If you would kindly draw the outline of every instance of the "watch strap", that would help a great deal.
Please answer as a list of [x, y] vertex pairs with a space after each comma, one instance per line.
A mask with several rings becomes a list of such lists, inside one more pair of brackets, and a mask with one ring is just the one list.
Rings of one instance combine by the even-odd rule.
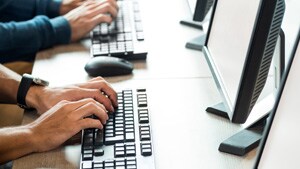
[[18, 90], [17, 95], [17, 102], [20, 107], [25, 109], [29, 108], [26, 103], [26, 100], [25, 99], [28, 91], [33, 82], [34, 77], [28, 74], [24, 74], [22, 77]]

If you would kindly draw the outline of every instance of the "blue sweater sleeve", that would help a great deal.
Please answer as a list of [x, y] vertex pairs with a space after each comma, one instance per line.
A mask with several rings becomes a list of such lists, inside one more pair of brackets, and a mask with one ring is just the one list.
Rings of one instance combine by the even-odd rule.
[[45, 16], [37, 16], [29, 21], [17, 22], [0, 23], [0, 62], [3, 63], [18, 60], [32, 60], [38, 50], [45, 48], [49, 48], [55, 44], [65, 44], [69, 43], [71, 35], [70, 25], [67, 20], [63, 17], [58, 17], [51, 19]]
[[2, 22], [17, 21], [24, 21], [29, 20], [38, 15], [45, 15], [49, 17], [49, 18], [53, 18], [59, 16], [59, 12], [61, 3], [63, 1], [59, 0], [0, 0], [0, 21]]

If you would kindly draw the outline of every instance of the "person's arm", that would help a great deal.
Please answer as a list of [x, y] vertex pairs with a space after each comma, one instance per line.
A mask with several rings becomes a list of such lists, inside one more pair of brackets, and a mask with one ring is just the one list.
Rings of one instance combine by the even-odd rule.
[[[114, 111], [114, 107], [117, 107], [117, 94], [109, 84], [101, 77], [96, 78], [92, 79], [85, 83], [73, 85], [71, 85], [64, 87], [58, 87], [54, 88], [42, 86], [32, 85], [29, 89], [25, 98], [26, 103], [29, 107], [34, 108], [40, 113], [44, 113], [49, 109], [62, 100], [75, 101], [87, 98], [91, 98], [104, 105], [108, 111]], [[17, 103], [17, 94], [21, 78], [21, 76], [17, 74], [0, 64], [0, 103], [9, 103], [13, 104]]]
[[38, 16], [29, 21], [0, 23], [0, 63], [18, 60], [32, 60], [36, 52], [41, 49], [50, 47], [59, 44], [65, 44], [79, 40], [91, 31], [94, 27], [103, 22], [110, 23], [117, 14], [117, 8], [118, 8], [113, 0], [110, 1], [87, 1], [77, 8], [69, 12], [65, 15], [50, 19], [45, 16]]
[[33, 19], [28, 21], [20, 22], [14, 22], [0, 23], [0, 63], [18, 60], [24, 60], [28, 56], [33, 56], [39, 50], [44, 48], [48, 48], [56, 44], [66, 44], [70, 42], [71, 33], [71, 29], [69, 24], [67, 20], [63, 17], [59, 17], [51, 19], [45, 16], [38, 16]]
[[27, 1], [21, 0], [1, 0], [0, 3], [0, 21], [2, 22], [17, 21], [24, 21], [29, 20], [33, 18], [38, 15], [44, 15], [50, 17], [48, 18], [53, 18], [59, 16], [60, 14], [60, 9], [62, 5], [62, 1], [60, 0], [25, 0]]
[[[97, 102], [92, 99], [84, 99], [79, 101], [73, 102], [66, 101], [62, 101], [56, 105], [33, 122], [27, 125], [22, 126], [18, 127], [13, 127], [0, 129], [0, 164], [10, 160], [12, 160], [31, 153], [48, 151], [57, 147], [63, 143], [68, 139], [83, 129], [88, 128], [97, 128], [102, 129], [108, 118], [108, 116], [104, 107], [104, 106]], [[100, 119], [84, 118], [89, 116], [94, 115]]]
[[21, 77], [20, 75], [14, 72], [0, 64], [0, 103], [4, 103], [15, 104], [17, 103], [17, 93]]

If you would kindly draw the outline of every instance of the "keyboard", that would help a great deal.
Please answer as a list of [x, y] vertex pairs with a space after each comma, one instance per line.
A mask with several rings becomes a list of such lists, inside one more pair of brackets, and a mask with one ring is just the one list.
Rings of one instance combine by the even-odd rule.
[[82, 134], [81, 149], [81, 156], [80, 169], [155, 169], [151, 129], [150, 124], [150, 118], [148, 108], [146, 89], [129, 90], [129, 89], [118, 92], [118, 108], [114, 113], [110, 113], [108, 121], [102, 130], [92, 128], [83, 130]]
[[114, 21], [110, 24], [102, 23], [94, 28], [91, 32], [91, 42], [92, 40], [91, 48], [91, 52], [90, 52], [93, 57], [102, 56], [112, 56], [122, 58], [128, 60], [145, 60], [147, 56], [147, 51], [144, 36], [138, 1], [134, 0], [124, 0], [117, 2], [119, 6], [119, 11], [117, 16]]

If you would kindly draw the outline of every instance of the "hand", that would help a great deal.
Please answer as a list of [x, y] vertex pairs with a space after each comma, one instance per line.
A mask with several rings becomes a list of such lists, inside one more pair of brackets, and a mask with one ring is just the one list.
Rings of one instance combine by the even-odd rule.
[[[60, 11], [60, 15], [64, 15], [74, 9], [82, 5], [86, 0], [63, 0], [61, 4]], [[111, 3], [116, 6], [116, 1], [114, 0], [101, 0], [102, 4], [103, 3], [107, 1], [112, 1], [109, 3]]]
[[91, 98], [104, 105], [106, 110], [113, 112], [115, 107], [118, 105], [117, 100], [117, 95], [113, 88], [110, 85], [110, 84], [100, 77], [92, 79], [85, 83], [59, 88], [54, 88], [38, 86], [34, 86], [30, 87], [26, 97], [26, 102], [28, 106], [36, 109], [40, 114], [45, 112], [56, 104], [62, 100], [75, 101], [80, 100], [86, 98]]
[[[33, 152], [42, 152], [50, 150], [55, 148], [63, 143], [68, 139], [77, 133], [81, 130], [87, 128], [97, 128], [102, 129], [107, 120], [108, 120], [108, 116], [105, 110], [104, 106], [92, 99], [84, 99], [82, 100], [73, 102], [67, 101], [62, 101], [57, 104], [38, 118], [38, 119], [28, 125], [28, 127], [32, 134], [32, 140], [34, 149]], [[84, 118], [91, 115], [95, 115], [100, 119]]]
[[76, 8], [83, 4], [84, 1], [80, 0], [63, 0], [61, 4], [60, 11], [60, 15], [63, 15]]
[[111, 23], [113, 19], [113, 18], [117, 16], [118, 8], [117, 4], [115, 0], [105, 0], [99, 1], [93, 0], [95, 1], [86, 1], [83, 3], [78, 7], [65, 14], [64, 17], [69, 21], [71, 29], [71, 41], [73, 42], [78, 40], [83, 37], [87, 34], [96, 26], [101, 23]]

